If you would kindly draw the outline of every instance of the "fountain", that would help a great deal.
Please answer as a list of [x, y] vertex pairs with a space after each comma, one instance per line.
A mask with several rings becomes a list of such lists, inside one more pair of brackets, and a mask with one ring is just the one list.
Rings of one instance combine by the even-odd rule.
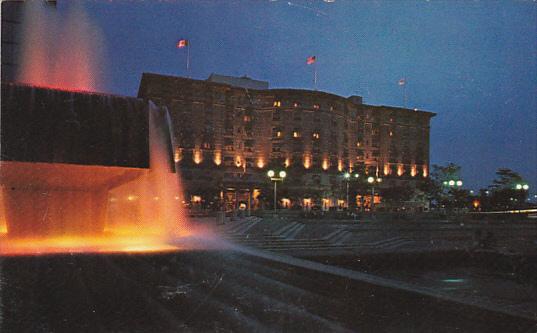
[[2, 83], [0, 183], [0, 254], [13, 254], [71, 252], [157, 251], [178, 248], [169, 244], [190, 233], [182, 207], [182, 191], [171, 153], [173, 144], [169, 116], [166, 109], [157, 107], [149, 100], [92, 92], [99, 88], [102, 69], [101, 45], [98, 31], [85, 14], [80, 2], [50, 8], [41, 1], [29, 1], [24, 4], [23, 39], [21, 65], [16, 83]]
[[137, 251], [174, 249], [169, 244], [170, 240], [189, 234], [184, 213], [181, 207], [182, 196], [180, 184], [171, 155], [171, 129], [167, 109], [156, 107], [152, 102], [135, 98], [114, 96], [93, 93], [56, 90], [15, 84], [2, 84], [2, 152], [0, 164], [0, 181], [2, 185], [2, 200], [5, 235], [0, 240], [0, 253], [7, 254], [61, 252], [94, 252]]

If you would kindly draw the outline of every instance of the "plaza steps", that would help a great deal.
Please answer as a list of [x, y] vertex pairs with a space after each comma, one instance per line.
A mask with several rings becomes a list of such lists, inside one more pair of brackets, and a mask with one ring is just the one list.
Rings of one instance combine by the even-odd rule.
[[226, 239], [238, 244], [250, 247], [279, 252], [300, 251], [325, 251], [340, 250], [351, 251], [355, 250], [374, 251], [391, 251], [405, 247], [406, 248], [416, 244], [416, 240], [400, 237], [394, 237], [373, 241], [368, 241], [364, 239], [355, 239], [356, 234], [347, 228], [337, 228], [328, 234], [322, 237], [310, 238], [295, 238], [305, 229], [306, 225], [295, 221], [283, 224], [274, 230], [270, 230], [270, 225], [263, 229], [251, 230], [263, 220], [257, 217], [249, 217], [242, 220], [230, 223], [222, 228]]

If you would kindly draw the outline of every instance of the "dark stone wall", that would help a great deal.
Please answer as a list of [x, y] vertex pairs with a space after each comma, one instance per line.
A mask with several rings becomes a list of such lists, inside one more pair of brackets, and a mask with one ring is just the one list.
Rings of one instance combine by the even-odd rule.
[[149, 168], [148, 119], [147, 102], [136, 98], [81, 92], [74, 92], [11, 84], [2, 84], [1, 101], [1, 131], [0, 136], [1, 160], [8, 161], [62, 163]]

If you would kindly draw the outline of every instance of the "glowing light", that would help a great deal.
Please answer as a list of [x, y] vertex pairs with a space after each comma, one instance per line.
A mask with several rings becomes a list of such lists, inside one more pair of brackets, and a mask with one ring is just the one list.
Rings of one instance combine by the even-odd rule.
[[213, 158], [214, 163], [218, 166], [221, 165], [222, 161], [222, 155], [221, 151], [217, 150], [216, 152], [215, 150], [214, 156], [214, 160]]
[[516, 188], [517, 190], [521, 190], [522, 189], [522, 185], [520, 184], [516, 184]]
[[311, 207], [312, 203], [312, 199], [310, 198], [304, 198], [303, 201], [303, 206], [306, 207]]
[[404, 167], [401, 163], [399, 166], [398, 164], [397, 170], [397, 174], [398, 176], [402, 176], [404, 173]]
[[375, 178], [371, 176], [367, 178], [368, 183], [372, 184], [375, 180]]
[[174, 160], [176, 163], [181, 161], [182, 159], [182, 149], [178, 147], [176, 147], [174, 153]]
[[275, 172], [274, 170], [273, 170], [269, 170], [267, 173], [268, 177], [272, 178], [273, 176], [274, 178]]
[[235, 156], [235, 163], [237, 167], [240, 167], [242, 164], [242, 160], [241, 156]]
[[313, 138], [315, 139], [319, 139], [320, 138], [320, 134], [318, 132], [314, 132], [312, 135]]
[[525, 184], [521, 187], [525, 190], [528, 190], [529, 189], [529, 185]]
[[478, 208], [480, 205], [480, 201], [478, 200], [474, 200], [473, 203], [472, 202], [474, 208]]
[[138, 199], [138, 196], [134, 195], [129, 195], [127, 198], [128, 201], [134, 201]]
[[411, 168], [411, 173], [410, 173], [412, 177], [415, 177], [417, 174], [417, 167], [416, 165], [412, 165]]
[[304, 157], [303, 164], [305, 169], [309, 169], [311, 166], [311, 156], [308, 154], [304, 155]]
[[457, 180], [456, 183], [457, 186], [459, 187], [463, 185], [463, 182], [461, 180]]
[[338, 160], [338, 171], [341, 171], [339, 172], [343, 171], [343, 162], [342, 160]]
[[283, 207], [286, 208], [290, 208], [291, 204], [291, 200], [287, 198], [282, 198], [281, 201]]
[[202, 151], [198, 149], [195, 149], [193, 153], [193, 160], [195, 164], [199, 164], [201, 163], [203, 159], [202, 155]]
[[426, 166], [424, 166], [423, 169], [422, 175], [425, 179], [428, 175], [428, 170]]
[[323, 159], [322, 165], [322, 169], [325, 170], [327, 170], [329, 167], [329, 163], [327, 159]]
[[286, 173], [286, 172], [282, 170], [282, 171], [279, 172], [279, 177], [281, 178], [285, 178], [287, 174]]
[[264, 167], [265, 165], [263, 158], [258, 158], [257, 163], [257, 167], [260, 168], [260, 169]]
[[387, 164], [385, 164], [383, 168], [383, 172], [385, 176], [389, 175], [391, 171], [391, 169], [389, 165]]
[[284, 162], [284, 166], [287, 167], [289, 167], [291, 163], [290, 160], [290, 158], [286, 158]]
[[281, 105], [281, 101], [276, 100], [276, 101], [273, 102], [273, 106], [276, 107], [280, 107]]
[[450, 186], [454, 186], [455, 185], [455, 181], [454, 180], [450, 180], [449, 182], [448, 180], [448, 185]]
[[350, 177], [350, 173], [346, 172], [345, 174], [344, 172], [344, 177], [345, 179], [349, 179]]
[[158, 201], [160, 198], [157, 196], [156, 195], [153, 199], [153, 200]]
[[191, 199], [192, 202], [195, 203], [201, 203], [202, 199], [201, 196], [197, 195], [193, 195]]
[[295, 138], [299, 138], [300, 136], [300, 132], [298, 131], [293, 131], [293, 137]]

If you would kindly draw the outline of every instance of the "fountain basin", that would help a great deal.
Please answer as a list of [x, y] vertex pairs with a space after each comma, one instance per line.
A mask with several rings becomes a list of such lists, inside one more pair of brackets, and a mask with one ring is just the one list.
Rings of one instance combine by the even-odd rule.
[[133, 180], [146, 173], [146, 169], [115, 167], [79, 165], [58, 163], [38, 163], [3, 161], [0, 164], [0, 181], [2, 185], [2, 195], [7, 225], [7, 232], [13, 237], [32, 237], [58, 234], [65, 235], [73, 234], [80, 235], [89, 235], [103, 232], [105, 224], [109, 190]]

